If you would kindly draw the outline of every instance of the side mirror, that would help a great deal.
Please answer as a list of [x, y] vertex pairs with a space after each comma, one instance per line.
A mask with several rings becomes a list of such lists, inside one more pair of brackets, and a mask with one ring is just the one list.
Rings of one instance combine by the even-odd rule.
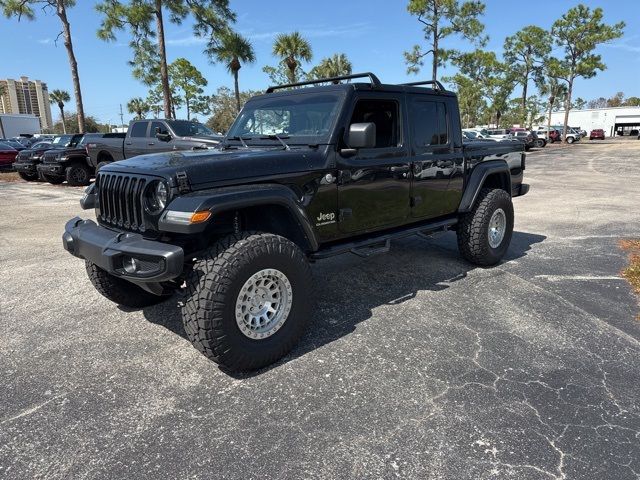
[[163, 133], [157, 132], [156, 134], [156, 138], [161, 141], [168, 142], [170, 141], [172, 137], [171, 136], [169, 133]]
[[370, 122], [368, 123], [354, 123], [350, 125], [347, 143], [349, 147], [354, 149], [365, 148], [375, 148], [376, 144], [376, 127], [375, 123]]

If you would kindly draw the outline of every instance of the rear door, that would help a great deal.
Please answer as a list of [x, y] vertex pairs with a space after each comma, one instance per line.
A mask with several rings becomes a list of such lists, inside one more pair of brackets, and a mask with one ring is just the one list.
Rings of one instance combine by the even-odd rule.
[[128, 158], [147, 153], [150, 141], [148, 135], [149, 126], [150, 122], [143, 120], [133, 122], [130, 127], [124, 142], [124, 154], [125, 158]]
[[456, 211], [462, 196], [463, 154], [462, 145], [455, 145], [456, 137], [453, 133], [454, 116], [458, 110], [450, 108], [450, 99], [435, 95], [409, 95], [407, 99], [408, 103], [410, 142], [412, 159], [411, 217], [426, 219], [442, 216]]
[[352, 105], [350, 119], [345, 128], [347, 132], [351, 123], [365, 123], [370, 122], [376, 125], [376, 148], [359, 149], [355, 155], [347, 158], [338, 156], [338, 185], [339, 227], [342, 232], [353, 232], [374, 230], [393, 226], [405, 222], [409, 215], [410, 173], [409, 153], [405, 138], [403, 114], [403, 95], [391, 93], [364, 93], [357, 96]]

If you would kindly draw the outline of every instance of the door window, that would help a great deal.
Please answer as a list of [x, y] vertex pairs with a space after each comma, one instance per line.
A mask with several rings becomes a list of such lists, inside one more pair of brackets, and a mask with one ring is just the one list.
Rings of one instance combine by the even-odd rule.
[[357, 123], [374, 123], [376, 127], [376, 144], [375, 148], [383, 148], [396, 147], [400, 145], [398, 103], [392, 100], [384, 100], [362, 99], [357, 102], [351, 119], [350, 124]]
[[165, 125], [161, 122], [152, 122], [150, 131], [149, 135], [154, 138], [156, 134], [167, 134], [169, 133]]
[[135, 138], [147, 137], [147, 130], [148, 122], [135, 122], [132, 127], [130, 137]]
[[446, 110], [446, 105], [442, 102], [414, 100], [411, 105], [410, 114], [410, 121], [414, 146], [419, 149], [427, 147], [447, 145], [449, 143]]

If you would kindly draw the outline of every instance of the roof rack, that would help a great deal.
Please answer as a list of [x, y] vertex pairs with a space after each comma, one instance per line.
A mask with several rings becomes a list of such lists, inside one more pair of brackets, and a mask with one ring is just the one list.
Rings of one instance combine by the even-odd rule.
[[434, 86], [436, 90], [444, 91], [445, 89], [444, 87], [439, 81], [435, 80], [431, 80], [427, 81], [422, 81], [406, 83], [401, 84], [401, 85], [408, 86], [417, 86], [428, 85], [432, 85]]
[[275, 86], [271, 86], [267, 88], [266, 93], [272, 93], [276, 90], [302, 86], [323, 83], [332, 82], [337, 83], [343, 80], [348, 80], [368, 77], [372, 88], [380, 88], [381, 83], [377, 76], [370, 72], [366, 72], [362, 73], [320, 79]]

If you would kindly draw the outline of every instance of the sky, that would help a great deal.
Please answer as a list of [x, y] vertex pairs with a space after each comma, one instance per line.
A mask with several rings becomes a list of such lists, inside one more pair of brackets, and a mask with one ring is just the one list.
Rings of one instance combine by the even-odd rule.
[[[264, 65], [276, 65], [278, 60], [270, 54], [274, 38], [278, 33], [287, 33], [297, 30], [310, 41], [313, 51], [313, 62], [303, 66], [306, 72], [322, 58], [344, 52], [352, 62], [354, 72], [372, 71], [386, 84], [430, 78], [429, 61], [418, 75], [407, 75], [403, 52], [422, 40], [420, 25], [406, 10], [407, 0], [296, 0], [230, 0], [231, 7], [237, 14], [235, 29], [250, 39], [256, 51], [257, 61], [254, 65], [244, 65], [240, 72], [240, 89], [262, 90], [268, 86], [270, 79], [261, 71]], [[133, 116], [126, 112], [126, 102], [133, 97], [146, 97], [148, 89], [132, 77], [127, 61], [131, 59], [128, 32], [119, 33], [116, 42], [104, 42], [95, 36], [101, 19], [92, 0], [77, 0], [77, 5], [68, 12], [79, 69], [85, 112], [102, 122], [119, 123], [122, 104], [125, 123]], [[73, 92], [67, 54], [61, 40], [55, 41], [60, 30], [58, 18], [51, 12], [47, 14], [39, 13], [35, 21], [0, 18], [0, 78], [16, 78], [26, 76], [46, 82], [50, 90], [61, 89]], [[583, 0], [587, 6], [604, 8], [606, 23], [626, 22], [625, 37], [597, 48], [608, 68], [593, 79], [576, 81], [574, 96], [588, 100], [602, 96], [609, 97], [621, 90], [628, 96], [640, 96], [640, 18], [637, 0]], [[490, 40], [486, 48], [501, 55], [505, 38], [531, 23], [549, 29], [554, 20], [579, 2], [572, 0], [539, 0], [535, 3], [500, 0], [485, 0], [486, 12], [482, 20]], [[180, 25], [166, 24], [168, 62], [185, 57], [198, 68], [209, 82], [205, 92], [212, 95], [219, 86], [233, 87], [233, 81], [223, 64], [211, 64], [203, 52], [204, 42], [193, 35], [189, 22]], [[444, 46], [470, 51], [474, 47], [467, 41], [449, 37]], [[456, 69], [447, 67], [441, 75], [451, 74]], [[52, 115], [58, 116], [55, 107]]]

